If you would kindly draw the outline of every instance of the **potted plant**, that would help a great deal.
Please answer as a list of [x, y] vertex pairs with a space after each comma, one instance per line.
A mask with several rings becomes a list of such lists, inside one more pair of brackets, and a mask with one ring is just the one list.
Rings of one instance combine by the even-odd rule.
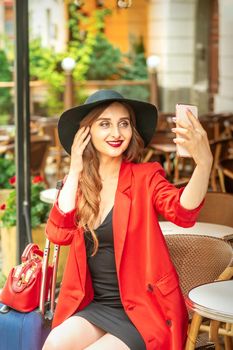
[[[11, 268], [16, 265], [16, 194], [15, 183], [16, 179], [14, 175], [9, 181], [12, 189], [7, 199], [6, 203], [0, 204], [1, 234], [2, 262], [2, 274], [6, 276], [8, 275]], [[45, 225], [50, 209], [50, 205], [40, 200], [40, 193], [47, 187], [44, 181], [40, 176], [36, 176], [31, 179], [31, 216], [32, 238], [33, 242], [39, 245], [42, 250], [44, 249], [45, 241]], [[69, 247], [62, 247], [60, 254], [57, 279], [60, 281], [62, 277], [63, 271]], [[50, 256], [50, 264], [52, 260], [52, 256]]]
[[5, 155], [1, 155], [0, 158], [0, 205], [6, 202], [7, 198], [9, 194], [12, 190], [12, 186], [9, 182], [8, 180], [15, 174], [15, 164], [14, 160], [13, 155], [9, 154]]

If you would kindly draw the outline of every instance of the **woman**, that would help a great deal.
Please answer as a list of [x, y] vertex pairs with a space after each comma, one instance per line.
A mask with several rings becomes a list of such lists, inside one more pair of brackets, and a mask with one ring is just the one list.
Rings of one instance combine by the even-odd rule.
[[149, 143], [155, 131], [157, 116], [156, 108], [152, 105], [144, 102], [126, 99], [113, 90], [100, 90], [89, 97], [85, 104], [64, 112], [59, 121], [58, 128], [61, 143], [67, 152], [71, 154], [70, 169], [56, 202], [51, 211], [46, 230], [48, 238], [53, 242], [64, 245], [70, 245], [70, 250], [51, 332], [42, 350], [60, 349], [143, 350], [180, 350], [184, 347], [187, 325], [187, 313], [178, 282], [178, 278], [169, 256], [165, 241], [157, 220], [158, 213], [180, 226], [189, 227], [194, 224], [207, 189], [212, 162], [212, 158], [206, 134], [201, 125], [188, 110], [187, 114], [192, 126], [180, 123], [172, 130], [178, 135], [173, 141], [187, 148], [196, 163], [196, 167], [186, 188], [177, 189], [165, 179], [162, 167], [157, 163], [139, 163], [143, 148]]

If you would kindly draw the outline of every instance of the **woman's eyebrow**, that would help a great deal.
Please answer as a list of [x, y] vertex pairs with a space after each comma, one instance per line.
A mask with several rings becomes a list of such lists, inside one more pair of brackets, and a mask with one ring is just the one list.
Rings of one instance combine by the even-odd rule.
[[[96, 120], [111, 120], [111, 118], [104, 117], [100, 117]], [[128, 117], [123, 117], [119, 119], [120, 121], [123, 120], [130, 120], [130, 118]]]
[[111, 120], [111, 118], [101, 117], [100, 117], [96, 120]]

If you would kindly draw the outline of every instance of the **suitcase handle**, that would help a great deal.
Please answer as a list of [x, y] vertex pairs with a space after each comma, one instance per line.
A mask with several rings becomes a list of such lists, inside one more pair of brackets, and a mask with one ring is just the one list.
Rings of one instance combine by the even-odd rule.
[[0, 309], [0, 313], [3, 314], [9, 313], [8, 312], [12, 309], [6, 305], [2, 305]]
[[[45, 317], [45, 308], [46, 288], [47, 276], [48, 266], [50, 251], [50, 242], [48, 238], [46, 238], [42, 266], [42, 279], [40, 295], [39, 309], [43, 317], [44, 315]], [[53, 267], [52, 280], [50, 287], [49, 300], [50, 304], [49, 313], [49, 319], [52, 319], [53, 317], [54, 312], [55, 308], [55, 295], [56, 287], [57, 273], [59, 257], [60, 250], [60, 246], [55, 244], [54, 247], [53, 257], [52, 264]]]
[[[43, 317], [44, 315], [45, 317], [45, 307], [46, 287], [47, 275], [49, 258], [50, 252], [50, 242], [48, 238], [46, 238], [45, 246], [44, 250], [42, 268], [42, 279], [40, 295], [39, 309]], [[55, 307], [55, 297], [56, 287], [57, 273], [59, 257], [60, 250], [60, 246], [56, 244], [54, 246], [54, 250], [52, 263], [53, 269], [52, 280], [50, 288], [50, 296], [49, 294], [50, 302], [50, 309], [48, 313], [48, 318], [51, 319], [53, 318]], [[65, 179], [58, 181], [56, 186], [57, 192], [56, 199], [58, 199], [59, 193], [63, 186], [63, 184], [67, 176], [65, 176]]]

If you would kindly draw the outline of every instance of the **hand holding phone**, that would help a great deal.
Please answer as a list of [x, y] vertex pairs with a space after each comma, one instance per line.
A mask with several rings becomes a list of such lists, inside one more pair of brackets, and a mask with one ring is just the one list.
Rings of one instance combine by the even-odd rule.
[[[177, 104], [176, 107], [176, 121], [179, 122], [183, 122], [187, 125], [191, 125], [191, 123], [187, 115], [187, 110], [190, 110], [195, 117], [198, 118], [198, 110], [197, 106], [188, 104]], [[180, 157], [191, 157], [190, 153], [188, 151], [185, 147], [182, 146], [177, 144], [177, 155]]]

